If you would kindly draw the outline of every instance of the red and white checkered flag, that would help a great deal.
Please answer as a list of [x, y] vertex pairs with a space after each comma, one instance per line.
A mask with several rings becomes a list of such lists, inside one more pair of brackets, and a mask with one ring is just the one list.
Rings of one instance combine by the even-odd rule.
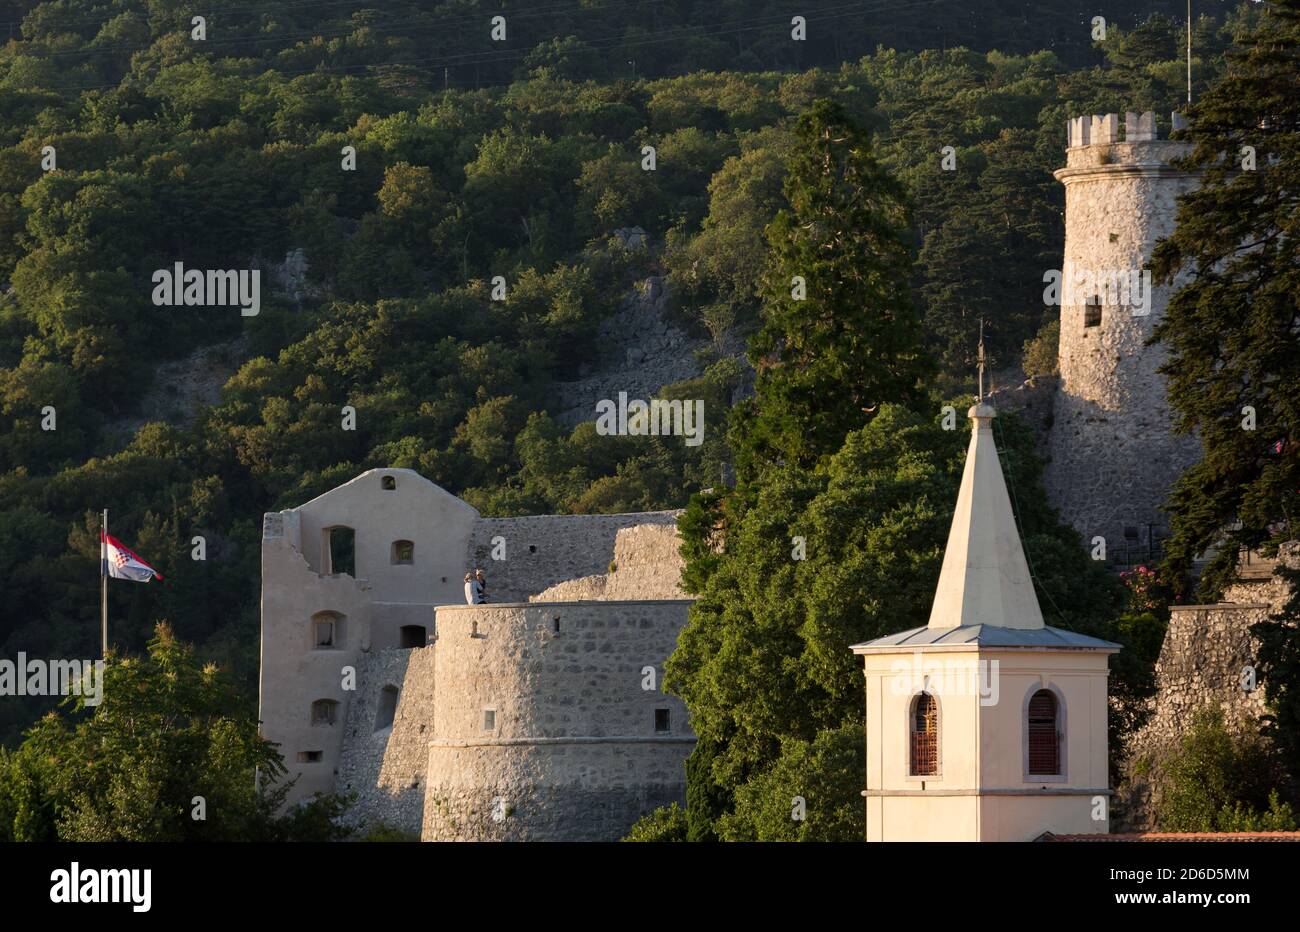
[[147, 583], [154, 577], [163, 578], [160, 573], [114, 537], [101, 532], [102, 575], [127, 580]]

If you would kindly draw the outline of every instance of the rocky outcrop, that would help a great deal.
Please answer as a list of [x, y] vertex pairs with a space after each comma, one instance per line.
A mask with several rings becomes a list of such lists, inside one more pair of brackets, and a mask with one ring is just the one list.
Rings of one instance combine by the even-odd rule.
[[596, 343], [603, 348], [604, 360], [599, 370], [590, 373], [579, 371], [583, 378], [557, 385], [557, 421], [571, 427], [585, 420], [595, 420], [597, 403], [604, 399], [617, 400], [619, 392], [626, 392], [628, 397], [646, 400], [654, 397], [663, 386], [701, 375], [704, 368], [696, 354], [712, 345], [709, 340], [693, 338], [668, 319], [669, 293], [663, 277], [653, 276], [639, 283], [617, 313], [600, 324]]
[[133, 434], [146, 423], [159, 421], [176, 424], [188, 424], [193, 420], [200, 407], [214, 405], [220, 400], [221, 389], [248, 356], [248, 339], [242, 335], [236, 339], [199, 348], [184, 358], [161, 363], [156, 368], [151, 386], [141, 399], [138, 413], [119, 422], [118, 429], [127, 434]]
[[299, 305], [304, 300], [318, 297], [318, 290], [308, 282], [309, 265], [303, 248], [296, 248], [287, 252], [282, 263], [271, 263], [268, 267], [268, 276], [272, 287], [276, 292], [289, 298]]

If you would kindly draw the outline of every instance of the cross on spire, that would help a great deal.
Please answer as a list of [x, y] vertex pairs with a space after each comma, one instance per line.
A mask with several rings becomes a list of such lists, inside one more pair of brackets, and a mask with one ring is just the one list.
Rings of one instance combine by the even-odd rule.
[[983, 333], [984, 327], [984, 322], [981, 317], [980, 322], [979, 340], [977, 362], [978, 360], [978, 389], [977, 402], [983, 402], [984, 397], [985, 358], [984, 337]]

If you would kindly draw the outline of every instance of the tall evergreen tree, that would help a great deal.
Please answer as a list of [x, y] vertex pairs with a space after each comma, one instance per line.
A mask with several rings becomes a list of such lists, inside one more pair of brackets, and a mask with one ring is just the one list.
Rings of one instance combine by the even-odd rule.
[[912, 402], [931, 367], [922, 354], [920, 322], [908, 292], [913, 255], [905, 239], [909, 208], [902, 188], [871, 155], [869, 138], [835, 103], [822, 100], [799, 120], [784, 190], [791, 209], [781, 211], [768, 229], [771, 248], [765, 273], [763, 324], [750, 346], [750, 357], [757, 370], [756, 395], [739, 413], [733, 436], [741, 471], [764, 460], [806, 466], [838, 451], [848, 433], [864, 426], [881, 403]]
[[1238, 547], [1255, 547], [1296, 534], [1300, 508], [1300, 238], [1300, 0], [1276, 0], [1256, 30], [1240, 39], [1224, 77], [1194, 106], [1188, 138], [1196, 145], [1188, 163], [1203, 173], [1203, 185], [1180, 202], [1176, 232], [1155, 249], [1154, 274], [1167, 281], [1182, 271], [1191, 277], [1175, 294], [1154, 336], [1171, 351], [1165, 372], [1179, 430], [1198, 433], [1205, 454], [1177, 482], [1171, 500], [1173, 532], [1168, 568], [1184, 572], [1195, 555], [1217, 543], [1217, 555], [1201, 583], [1206, 596], [1222, 585], [1232, 571]]
[[[945, 373], [970, 374], [982, 319], [990, 361], [995, 370], [1018, 364], [1024, 342], [1035, 335], [1044, 316], [1041, 276], [1032, 271], [1054, 267], [1061, 253], [1060, 187], [1051, 174], [1052, 165], [1036, 146], [1035, 132], [1007, 129], [976, 152], [961, 154], [964, 175], [957, 172], [939, 172], [930, 186], [943, 194], [930, 193], [930, 216], [938, 215], [938, 224], [927, 230], [918, 259], [923, 279], [920, 291], [929, 338], [940, 354]], [[989, 271], [1000, 267], [1030, 270], [1030, 274], [1004, 275]]]

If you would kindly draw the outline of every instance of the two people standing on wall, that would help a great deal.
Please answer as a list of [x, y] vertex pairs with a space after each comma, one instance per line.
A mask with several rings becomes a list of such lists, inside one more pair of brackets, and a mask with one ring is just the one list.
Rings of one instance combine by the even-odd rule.
[[464, 577], [465, 585], [466, 604], [483, 604], [487, 601], [485, 593], [485, 576], [484, 571], [480, 568], [472, 572], [467, 572]]

